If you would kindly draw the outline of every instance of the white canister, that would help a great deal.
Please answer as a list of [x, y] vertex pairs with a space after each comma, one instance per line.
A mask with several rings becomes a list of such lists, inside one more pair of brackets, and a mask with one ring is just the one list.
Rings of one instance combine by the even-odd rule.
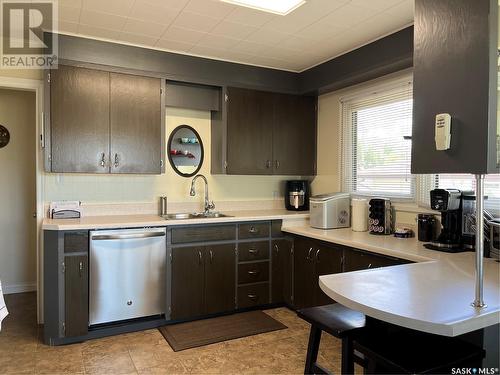
[[351, 225], [353, 231], [362, 232], [368, 230], [368, 203], [367, 199], [361, 198], [353, 198], [351, 201], [352, 210], [351, 215]]

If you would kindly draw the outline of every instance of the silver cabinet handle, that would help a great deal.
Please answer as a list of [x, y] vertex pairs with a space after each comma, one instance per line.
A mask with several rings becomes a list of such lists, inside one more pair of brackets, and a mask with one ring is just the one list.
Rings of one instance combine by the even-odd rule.
[[212, 250], [209, 250], [210, 258], [210, 263], [214, 262], [213, 261], [214, 255]]
[[277, 244], [274, 244], [274, 246], [276, 253], [279, 253], [279, 248]]
[[320, 250], [319, 248], [316, 252], [315, 257], [316, 257], [316, 261], [319, 262], [319, 258]]
[[371, 268], [372, 266], [372, 264], [370, 263], [367, 268]]
[[252, 275], [257, 275], [261, 272], [258, 270], [252, 270], [247, 272], [249, 273], [247, 274]]
[[79, 273], [80, 277], [82, 277], [83, 271], [83, 262], [79, 262]]
[[272, 164], [271, 160], [267, 160], [266, 163], [266, 168], [269, 168], [267, 169], [271, 168]]
[[259, 250], [255, 248], [250, 248], [249, 251], [250, 254], [258, 254]]
[[249, 229], [249, 233], [256, 234], [254, 233], [258, 233], [258, 229], [257, 229], [253, 226]]
[[105, 167], [106, 162], [105, 161], [105, 155], [104, 151], [101, 155], [100, 165], [101, 167]]
[[258, 299], [258, 295], [254, 294], [248, 294], [247, 297], [252, 300], [254, 300]]
[[275, 161], [276, 167], [276, 169], [279, 169], [280, 165], [280, 164], [279, 160], [277, 160]]
[[311, 255], [313, 248], [311, 247], [308, 252], [307, 257], [306, 255], [306, 260], [310, 260], [311, 259]]
[[117, 153], [115, 153], [114, 160], [114, 166], [116, 169], [119, 165], [119, 158]]
[[143, 232], [141, 233], [126, 234], [106, 235], [94, 235], [90, 238], [93, 240], [111, 240], [132, 239], [148, 238], [155, 237], [162, 237], [166, 236], [164, 232]]
[[199, 263], [201, 266], [202, 262], [202, 253], [199, 249], [198, 253], [199, 257]]

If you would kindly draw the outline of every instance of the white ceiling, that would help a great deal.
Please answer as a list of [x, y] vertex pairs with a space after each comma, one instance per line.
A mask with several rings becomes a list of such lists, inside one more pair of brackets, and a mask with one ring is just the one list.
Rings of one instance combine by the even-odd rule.
[[286, 16], [282, 16], [233, 5], [216, 0], [59, 0], [59, 33], [106, 40], [186, 54], [294, 71], [301, 71], [354, 49], [407, 26], [413, 23], [414, 0], [309, 0], [303, 5]]

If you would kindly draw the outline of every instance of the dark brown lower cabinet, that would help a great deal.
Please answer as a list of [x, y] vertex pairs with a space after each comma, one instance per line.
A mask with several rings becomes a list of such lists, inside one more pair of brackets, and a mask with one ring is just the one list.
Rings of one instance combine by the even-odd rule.
[[233, 310], [235, 306], [235, 244], [229, 244], [217, 245], [186, 247], [176, 247], [172, 249], [172, 286], [171, 319], [184, 319]]
[[293, 242], [288, 239], [277, 239], [272, 241], [272, 303], [286, 303], [290, 305], [292, 304], [292, 275], [293, 255], [292, 251], [293, 247]]
[[204, 303], [204, 246], [196, 246], [194, 247], [172, 248], [172, 292], [171, 315], [172, 319], [182, 319], [202, 315]]
[[345, 253], [344, 272], [347, 272], [361, 270], [372, 268], [376, 268], [396, 265], [401, 264], [412, 263], [409, 261], [391, 257], [378, 255], [349, 248], [344, 251]]
[[235, 306], [235, 244], [224, 244], [222, 245], [215, 245], [207, 246], [205, 250], [205, 305], [207, 314], [211, 314], [233, 310]]
[[81, 255], [79, 256], [65, 256], [64, 261], [65, 265], [64, 272], [65, 309], [64, 332], [66, 337], [73, 337], [87, 334], [89, 317], [88, 312], [88, 255]]
[[319, 286], [319, 276], [329, 274], [342, 272], [342, 248], [332, 245], [327, 245], [319, 241], [300, 237], [295, 239], [294, 252], [294, 307], [301, 308], [328, 304], [334, 302], [330, 298], [323, 293]]

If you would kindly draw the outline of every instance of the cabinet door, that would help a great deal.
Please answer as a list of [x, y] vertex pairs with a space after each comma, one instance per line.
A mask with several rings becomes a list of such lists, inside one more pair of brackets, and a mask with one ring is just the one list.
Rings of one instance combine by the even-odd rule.
[[312, 260], [314, 245], [314, 241], [302, 238], [296, 238], [294, 241], [294, 276], [293, 280], [294, 296], [294, 306], [297, 308], [309, 307], [314, 305], [314, 270]]
[[50, 172], [109, 173], [109, 73], [101, 71], [60, 65], [59, 68], [51, 71], [50, 81]]
[[273, 174], [272, 162], [273, 128], [273, 102], [274, 94], [265, 92], [231, 87], [227, 89], [228, 94], [227, 115], [227, 174], [268, 175]]
[[233, 310], [235, 307], [235, 292], [236, 294], [235, 267], [236, 260], [235, 251], [235, 244], [226, 244], [222, 245], [208, 245], [205, 250], [205, 305], [207, 314], [211, 314]]
[[314, 290], [314, 305], [323, 305], [335, 302], [325, 294], [321, 289], [319, 285], [319, 276], [343, 272], [342, 271], [342, 249], [332, 246], [328, 246], [320, 244], [315, 247], [313, 256], [314, 258], [315, 271]]
[[160, 174], [162, 169], [162, 128], [164, 119], [162, 118], [161, 79], [122, 74], [110, 73], [110, 80], [111, 161], [111, 173], [120, 173]]
[[280, 303], [284, 302], [291, 305], [292, 301], [292, 241], [285, 239], [272, 240], [272, 303]]
[[88, 255], [81, 256], [65, 256], [65, 270], [64, 274], [65, 290], [65, 337], [73, 337], [87, 334], [89, 318], [88, 295]]
[[274, 174], [281, 175], [299, 175], [306, 176], [315, 175], [316, 171], [316, 98], [303, 96], [281, 94], [277, 94], [275, 102], [275, 120], [273, 130], [273, 148]]
[[181, 247], [172, 249], [172, 284], [171, 315], [172, 319], [185, 319], [203, 315], [204, 311], [204, 249], [201, 245], [200, 247]]

